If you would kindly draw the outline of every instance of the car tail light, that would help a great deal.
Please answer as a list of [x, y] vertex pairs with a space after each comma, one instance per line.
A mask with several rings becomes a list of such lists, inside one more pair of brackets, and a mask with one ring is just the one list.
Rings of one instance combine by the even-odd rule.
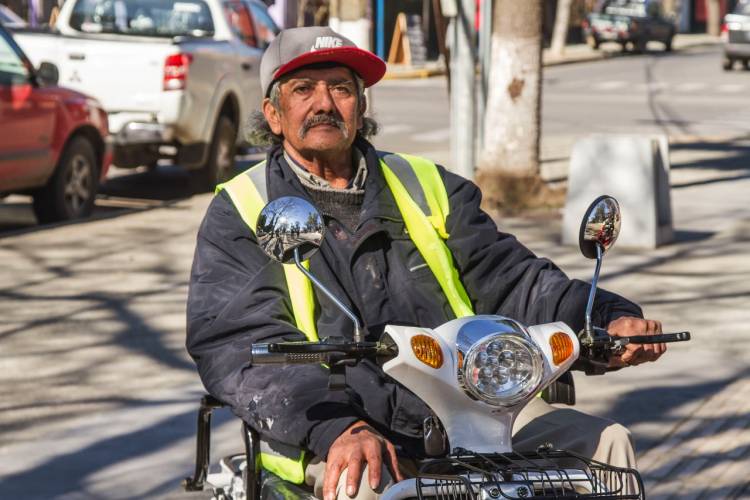
[[175, 54], [167, 56], [164, 64], [163, 87], [164, 90], [181, 90], [185, 88], [188, 74], [188, 70], [193, 58], [191, 54]]

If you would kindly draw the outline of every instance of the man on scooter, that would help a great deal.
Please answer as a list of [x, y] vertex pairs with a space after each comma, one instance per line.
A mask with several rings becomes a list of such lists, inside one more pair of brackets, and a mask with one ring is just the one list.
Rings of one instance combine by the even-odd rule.
[[[480, 209], [481, 194], [476, 185], [423, 158], [378, 151], [367, 140], [377, 126], [367, 116], [364, 89], [378, 82], [385, 73], [385, 62], [325, 26], [283, 30], [265, 52], [261, 65], [262, 113], [252, 125], [251, 134], [274, 143], [264, 162], [220, 186], [200, 228], [190, 283], [187, 345], [207, 389], [259, 432], [263, 440], [260, 459], [262, 466], [289, 481], [308, 484], [320, 498], [373, 498], [402, 477], [409, 464], [425, 456], [421, 426], [431, 411], [420, 399], [384, 375], [376, 365], [366, 360], [346, 369], [347, 390], [329, 391], [326, 367], [316, 365], [254, 366], [249, 363], [251, 343], [353, 336], [350, 320], [321, 292], [305, 298], [287, 279], [283, 267], [264, 254], [256, 241], [252, 204], [293, 195], [309, 200], [323, 213], [327, 231], [319, 252], [310, 259], [310, 271], [361, 318], [368, 340], [377, 340], [386, 324], [414, 325], [432, 328], [455, 318], [459, 309], [474, 314], [501, 314], [530, 325], [561, 320], [577, 331], [582, 327], [588, 284], [570, 279], [549, 260], [538, 258], [509, 234], [499, 232], [491, 218]], [[514, 447], [529, 451], [546, 442], [616, 466], [635, 467], [635, 457], [629, 432], [619, 424], [569, 409], [559, 410], [536, 397], [522, 412], [515, 426]], [[449, 216], [435, 224], [435, 232], [452, 260], [453, 269], [443, 273], [433, 270], [418, 247], [423, 236], [407, 233], [403, 219], [419, 206], [425, 184], [446, 199]], [[640, 307], [616, 294], [598, 290], [593, 322], [620, 336], [660, 333], [660, 323], [642, 318]], [[657, 360], [667, 348], [663, 345], [630, 345], [611, 361], [613, 369]], [[386, 171], [395, 175], [405, 191], [396, 195], [384, 177]]]

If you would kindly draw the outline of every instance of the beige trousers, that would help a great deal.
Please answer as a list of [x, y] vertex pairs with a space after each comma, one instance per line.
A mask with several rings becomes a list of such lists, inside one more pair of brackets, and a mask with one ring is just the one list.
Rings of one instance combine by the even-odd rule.
[[[620, 467], [635, 468], [636, 464], [633, 444], [629, 431], [623, 426], [611, 420], [593, 416], [568, 408], [559, 408], [551, 406], [540, 398], [535, 398], [520, 412], [513, 429], [513, 448], [521, 452], [534, 450], [539, 446], [549, 442], [554, 448], [572, 451], [601, 462]], [[381, 472], [381, 484], [374, 490], [369, 487], [367, 467], [363, 472], [356, 500], [377, 500], [384, 490], [394, 483], [388, 468], [384, 466]], [[322, 498], [322, 493], [325, 469], [325, 462], [314, 460], [307, 467], [305, 472], [307, 485], [312, 486], [316, 498]], [[346, 469], [340, 476], [337, 488], [337, 500], [347, 500], [346, 489]], [[405, 475], [413, 475], [413, 462], [406, 460], [402, 469]]]

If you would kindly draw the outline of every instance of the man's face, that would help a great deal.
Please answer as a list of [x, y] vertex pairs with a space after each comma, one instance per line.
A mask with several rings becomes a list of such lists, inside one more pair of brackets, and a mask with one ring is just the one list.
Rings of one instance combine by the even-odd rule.
[[357, 131], [361, 126], [365, 103], [358, 100], [356, 82], [350, 69], [342, 66], [315, 69], [303, 68], [283, 78], [280, 86], [279, 109], [274, 108], [269, 99], [264, 100], [263, 111], [274, 133], [282, 135], [286, 144], [305, 156], [321, 154], [330, 155], [348, 151], [354, 140]]

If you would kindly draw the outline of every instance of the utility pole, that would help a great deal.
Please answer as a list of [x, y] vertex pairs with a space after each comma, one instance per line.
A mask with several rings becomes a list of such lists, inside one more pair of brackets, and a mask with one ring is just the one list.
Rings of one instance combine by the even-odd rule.
[[476, 103], [475, 97], [476, 91], [476, 53], [474, 41], [474, 22], [475, 0], [455, 0], [451, 2], [443, 0], [443, 12], [450, 20], [448, 29], [450, 53], [450, 99], [451, 121], [451, 155], [453, 171], [469, 180], [474, 178], [475, 159]]
[[478, 57], [480, 69], [479, 73], [480, 75], [479, 96], [477, 113], [478, 141], [479, 151], [484, 146], [484, 122], [487, 106], [489, 82], [489, 73], [491, 61], [491, 45], [493, 4], [493, 0], [480, 0], [480, 23], [478, 37], [478, 42], [479, 52]]

